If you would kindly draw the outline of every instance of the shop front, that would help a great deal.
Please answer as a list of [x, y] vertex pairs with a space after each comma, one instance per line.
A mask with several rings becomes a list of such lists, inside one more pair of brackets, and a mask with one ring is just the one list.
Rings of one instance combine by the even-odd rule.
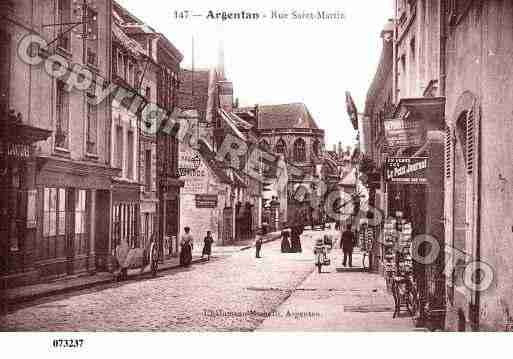
[[396, 109], [393, 118], [384, 122], [387, 150], [387, 154], [383, 167], [387, 202], [386, 212], [389, 220], [395, 220], [399, 227], [411, 228], [411, 236], [413, 243], [412, 251], [419, 255], [420, 260], [413, 259], [412, 268], [419, 295], [419, 310], [418, 321], [419, 325], [427, 325], [433, 328], [442, 328], [445, 312], [444, 240], [443, 199], [443, 168], [444, 164], [443, 139], [443, 118], [445, 98], [417, 98], [415, 99], [402, 99]]
[[38, 207], [38, 195], [35, 182], [37, 168], [34, 145], [39, 141], [45, 140], [51, 135], [50, 131], [22, 124], [20, 115], [16, 115], [14, 111], [5, 111], [4, 107], [0, 105], [0, 246], [0, 287], [12, 287], [29, 283], [35, 281], [39, 278], [39, 274], [35, 267], [35, 263], [37, 259], [36, 240], [38, 225], [37, 211]]
[[126, 181], [114, 180], [112, 194], [111, 228], [110, 245], [110, 252], [114, 253], [116, 246], [125, 243], [131, 248], [138, 248], [142, 246], [141, 230], [140, 229], [140, 211], [139, 184]]

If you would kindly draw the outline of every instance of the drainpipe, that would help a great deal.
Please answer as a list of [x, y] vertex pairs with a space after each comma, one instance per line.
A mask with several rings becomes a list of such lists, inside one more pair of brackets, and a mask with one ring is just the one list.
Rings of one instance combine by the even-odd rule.
[[394, 3], [394, 15], [393, 20], [394, 24], [393, 37], [392, 41], [393, 45], [393, 61], [392, 65], [393, 69], [393, 78], [392, 76], [393, 84], [393, 91], [392, 95], [394, 105], [396, 104], [398, 100], [397, 95], [397, 87], [398, 89], [397, 80], [397, 40], [398, 36], [397, 25], [397, 0], [395, 0]]
[[447, 37], [446, 30], [447, 32], [446, 23], [446, 0], [441, 0], [440, 3], [440, 49], [439, 68], [440, 72], [439, 74], [440, 78], [439, 93], [441, 97], [445, 97], [446, 87], [446, 45]]

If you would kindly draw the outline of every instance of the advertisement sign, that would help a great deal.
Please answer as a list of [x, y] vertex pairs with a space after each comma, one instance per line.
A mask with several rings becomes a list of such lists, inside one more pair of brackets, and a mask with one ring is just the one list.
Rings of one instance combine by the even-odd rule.
[[424, 135], [424, 130], [421, 121], [405, 119], [389, 119], [384, 121], [384, 126], [386, 142], [386, 146], [389, 148], [420, 146], [425, 142]]
[[216, 208], [218, 204], [218, 196], [216, 195], [202, 194], [196, 194], [195, 197], [196, 208]]
[[200, 154], [196, 151], [185, 146], [180, 146], [179, 159], [179, 165], [178, 172], [180, 179], [184, 181], [184, 186], [182, 189], [182, 193], [195, 194], [203, 193], [207, 192], [208, 174], [207, 168], [203, 162]]
[[428, 167], [428, 157], [394, 157], [392, 158], [387, 158], [385, 168], [385, 178], [387, 182], [405, 184], [427, 184], [426, 171]]

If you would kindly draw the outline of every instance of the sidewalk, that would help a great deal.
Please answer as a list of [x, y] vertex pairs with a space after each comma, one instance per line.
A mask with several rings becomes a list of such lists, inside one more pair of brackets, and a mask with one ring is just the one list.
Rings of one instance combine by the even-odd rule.
[[[13, 288], [5, 290], [0, 299], [3, 303], [8, 305], [17, 304], [34, 300], [53, 295], [61, 294], [85, 289], [100, 285], [114, 282], [116, 279], [114, 274], [109, 272], [98, 272], [93, 275], [86, 275], [70, 278], [66, 278], [49, 282], [26, 286]], [[231, 253], [247, 249], [252, 248], [254, 244], [254, 239], [244, 241], [236, 242], [236, 244], [228, 246], [214, 246], [211, 259], [219, 258]], [[178, 268], [180, 267], [178, 257], [173, 257], [159, 264], [159, 271], [163, 271]], [[206, 259], [201, 259], [202, 246], [196, 245], [193, 252], [193, 259], [192, 264], [206, 262]], [[280, 232], [272, 232], [267, 235], [264, 243], [272, 241], [280, 238]], [[128, 270], [128, 279], [138, 278], [140, 271], [139, 269]], [[146, 272], [142, 275], [147, 277], [151, 275]]]
[[[89, 288], [98, 285], [114, 282], [116, 279], [114, 274], [109, 272], [98, 272], [93, 275], [86, 275], [70, 278], [66, 278], [49, 282], [13, 288], [5, 290], [1, 298], [6, 305], [15, 304], [19, 304], [25, 302], [30, 301], [48, 296], [71, 292]], [[180, 267], [178, 257], [174, 257], [164, 261], [164, 263], [159, 263], [158, 271], [163, 271]], [[140, 269], [132, 269], [128, 271], [128, 279], [139, 277]], [[205, 259], [201, 259], [201, 255], [193, 255], [192, 264], [206, 261]], [[146, 272], [142, 275], [147, 277], [152, 275]]]
[[[254, 247], [255, 238], [237, 241], [232, 244], [224, 245], [217, 245], [213, 247], [213, 253], [226, 254], [241, 251], [247, 250]], [[281, 238], [281, 230], [279, 231], [271, 232], [266, 235], [263, 240], [263, 244], [274, 241]], [[200, 256], [202, 247], [195, 249], [194, 253], [199, 253]]]
[[330, 266], [323, 267], [323, 271], [320, 275], [316, 270], [307, 278], [277, 310], [277, 315], [269, 317], [257, 330], [262, 331], [297, 331], [299, 327], [301, 331], [422, 331], [424, 330], [415, 328], [412, 317], [402, 310], [398, 318], [393, 319], [394, 303], [392, 295], [387, 292], [384, 278], [378, 274], [364, 272], [361, 266], [361, 253], [355, 252], [353, 256], [353, 268], [341, 266], [343, 256], [340, 249], [334, 249], [331, 256], [332, 262]]

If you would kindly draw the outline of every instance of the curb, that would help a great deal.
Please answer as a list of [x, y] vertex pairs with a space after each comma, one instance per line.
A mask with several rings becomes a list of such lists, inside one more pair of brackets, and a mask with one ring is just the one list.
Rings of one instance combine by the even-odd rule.
[[[280, 238], [281, 238], [281, 234], [277, 235], [275, 236], [277, 237], [274, 237], [263, 240], [262, 241], [263, 244], [271, 242], [276, 240]], [[254, 248], [254, 244], [250, 245], [248, 245], [241, 248], [240, 247], [240, 251], [248, 250], [249, 249]]]
[[[89, 282], [56, 289], [54, 289], [42, 292], [25, 295], [15, 296], [10, 298], [6, 298], [5, 303], [9, 305], [24, 303], [50, 296], [68, 293], [70, 292], [82, 290], [94, 287], [94, 286], [117, 282], [115, 277], [113, 274], [107, 278], [101, 279], [94, 281]], [[165, 267], [159, 266], [158, 272], [174, 269], [180, 268], [180, 264]], [[205, 262], [208, 260], [204, 259], [198, 258], [193, 260], [192, 260], [191, 264], [195, 264]], [[139, 276], [139, 274], [129, 274], [127, 280]]]

